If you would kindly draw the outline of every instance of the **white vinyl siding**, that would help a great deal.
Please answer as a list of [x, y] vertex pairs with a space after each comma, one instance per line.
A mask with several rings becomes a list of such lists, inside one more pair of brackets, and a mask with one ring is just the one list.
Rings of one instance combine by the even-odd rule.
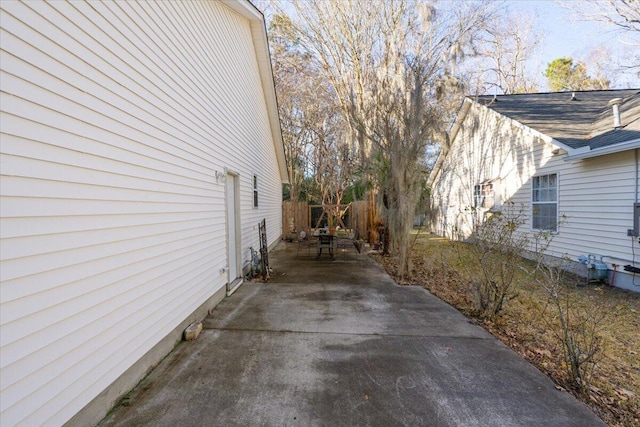
[[[73, 416], [225, 284], [226, 243], [224, 183], [217, 183], [216, 174], [228, 169], [239, 173], [243, 263], [249, 262], [249, 246], [258, 247], [257, 222], [267, 219], [268, 243], [276, 242], [281, 233], [281, 179], [249, 21], [218, 1], [181, 2], [1, 2], [1, 149], [0, 252], [1, 260], [0, 425], [60, 425]], [[260, 171], [260, 208], [254, 210], [252, 175]]]
[[[636, 167], [633, 152], [623, 152], [583, 160], [573, 163], [563, 161], [564, 155], [553, 155], [554, 147], [523, 127], [486, 108], [473, 103], [443, 165], [441, 174], [434, 183], [432, 191], [433, 222], [434, 232], [451, 237], [465, 237], [469, 235], [477, 218], [468, 208], [473, 204], [474, 185], [497, 177], [501, 178], [500, 195], [504, 203], [510, 200], [516, 208], [523, 206], [530, 213], [532, 177], [553, 174], [558, 175], [557, 214], [563, 221], [549, 248], [548, 254], [577, 260], [579, 255], [592, 253], [611, 256], [604, 261], [618, 264], [633, 259], [631, 242], [626, 233], [633, 223], [633, 206], [636, 188], [635, 179]], [[523, 233], [530, 231], [533, 227], [530, 217], [522, 228]], [[483, 123], [482, 127], [477, 126], [478, 122]]]

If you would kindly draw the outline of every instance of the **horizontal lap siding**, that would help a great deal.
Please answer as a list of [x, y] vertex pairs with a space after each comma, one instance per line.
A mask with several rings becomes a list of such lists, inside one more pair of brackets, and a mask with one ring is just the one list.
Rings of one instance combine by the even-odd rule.
[[[248, 21], [217, 2], [68, 2], [37, 3], [2, 2], [1, 65], [2, 71], [1, 228], [1, 359], [1, 425], [63, 424], [157, 343], [227, 282], [220, 269], [226, 265], [225, 186], [214, 175], [227, 169], [240, 175], [243, 258], [248, 261], [248, 245], [257, 246], [257, 221], [267, 217], [270, 243], [281, 234], [280, 179]], [[252, 173], [259, 175], [260, 209], [253, 209]]]
[[[473, 185], [498, 177], [502, 178], [502, 200], [512, 200], [517, 207], [526, 206], [526, 216], [530, 216], [531, 188], [531, 176], [557, 173], [559, 182], [558, 214], [565, 216], [564, 222], [549, 248], [549, 253], [558, 256], [566, 255], [575, 261], [580, 254], [596, 253], [628, 260], [633, 258], [630, 238], [626, 236], [626, 231], [633, 226], [633, 204], [636, 190], [635, 177], [635, 162], [633, 152], [618, 153], [570, 163], [563, 160], [564, 156], [554, 156], [551, 151], [554, 147], [542, 141], [537, 136], [490, 111], [475, 104], [470, 109], [443, 165], [443, 172], [434, 186], [433, 206], [438, 214], [434, 221], [436, 231], [442, 234], [450, 234], [450, 227], [456, 223], [468, 236], [472, 221], [469, 213], [463, 211], [472, 205]], [[529, 232], [532, 226], [528, 217], [522, 231]]]
[[[626, 260], [632, 259], [631, 238], [627, 237], [627, 229], [633, 228], [633, 206], [635, 195], [635, 163], [632, 151], [615, 154], [580, 161], [565, 170], [561, 177], [560, 198], [561, 212], [567, 216], [566, 224], [553, 242], [553, 250], [559, 253], [568, 253], [575, 260], [578, 255], [591, 253], [614, 256]], [[620, 264], [618, 260], [606, 259], [605, 261]]]
[[[466, 237], [471, 233], [473, 225], [470, 209], [473, 205], [473, 191], [475, 185], [501, 177], [512, 176], [518, 163], [517, 154], [513, 147], [505, 143], [505, 132], [509, 131], [509, 127], [503, 119], [485, 109], [480, 109], [473, 105], [464, 121], [447, 157], [443, 163], [442, 172], [434, 186], [433, 197], [433, 206], [439, 213], [434, 224], [438, 233], [450, 236], [453, 228]], [[512, 191], [509, 186], [518, 185], [516, 180], [504, 180], [503, 192], [508, 193]]]
[[[538, 141], [528, 151], [524, 145], [519, 156], [521, 163], [525, 163], [525, 158], [534, 158], [534, 166], [530, 176], [557, 173], [559, 189], [558, 198], [558, 210], [562, 224], [549, 247], [548, 254], [556, 256], [567, 256], [575, 262], [580, 254], [593, 253], [612, 256], [625, 260], [632, 260], [631, 242], [625, 231], [633, 226], [633, 205], [635, 194], [635, 166], [633, 153], [626, 152], [582, 160], [575, 163], [564, 162], [564, 156], [552, 156], [548, 145]], [[524, 184], [518, 188], [512, 199], [517, 204], [531, 205], [531, 181], [529, 177]], [[532, 224], [528, 220], [522, 230], [530, 230]], [[620, 263], [620, 260], [606, 259], [607, 262]], [[525, 182], [526, 175], [519, 178]], [[518, 179], [512, 176], [511, 181]]]

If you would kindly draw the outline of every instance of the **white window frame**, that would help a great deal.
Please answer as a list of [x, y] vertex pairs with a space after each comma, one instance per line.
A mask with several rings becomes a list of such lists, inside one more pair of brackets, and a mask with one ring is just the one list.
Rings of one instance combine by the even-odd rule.
[[254, 173], [253, 175], [252, 173], [252, 183], [253, 195], [252, 204], [254, 209], [258, 209], [259, 205], [259, 201], [258, 182], [258, 175]]
[[500, 179], [487, 181], [474, 185], [472, 199], [473, 197], [473, 207], [477, 209], [484, 209], [492, 211], [499, 211], [501, 206], [500, 199]]
[[[558, 233], [559, 213], [559, 174], [555, 172], [532, 176], [531, 182], [531, 229], [535, 231], [546, 231], [554, 233]], [[536, 214], [535, 212], [536, 208], [543, 205], [555, 205], [555, 226], [553, 229], [549, 228], [540, 228], [534, 226]], [[555, 186], [553, 187], [548, 184], [550, 176], [555, 176]], [[541, 182], [546, 176], [547, 180], [547, 184], [546, 186]], [[552, 195], [554, 194], [556, 199], [554, 201]], [[536, 198], [536, 191], [538, 191]]]

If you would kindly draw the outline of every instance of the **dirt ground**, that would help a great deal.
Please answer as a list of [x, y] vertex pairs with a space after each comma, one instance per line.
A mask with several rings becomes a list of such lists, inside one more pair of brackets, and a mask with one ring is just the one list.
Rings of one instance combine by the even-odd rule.
[[[549, 297], [532, 281], [525, 281], [518, 286], [517, 296], [507, 304], [499, 318], [492, 322], [477, 317], [467, 291], [469, 284], [468, 274], [458, 263], [457, 248], [448, 240], [421, 233], [417, 238], [412, 254], [413, 269], [412, 276], [399, 282], [400, 284], [422, 286], [477, 322], [544, 372], [561, 388], [567, 390], [590, 407], [600, 417], [610, 426], [640, 426], [640, 315], [640, 294], [600, 285], [592, 284], [567, 287], [570, 303], [577, 307], [597, 307], [604, 317], [598, 325], [598, 331], [600, 347], [586, 393], [578, 390], [568, 377], [560, 343], [550, 329], [545, 308]], [[393, 258], [373, 255], [397, 281]]]

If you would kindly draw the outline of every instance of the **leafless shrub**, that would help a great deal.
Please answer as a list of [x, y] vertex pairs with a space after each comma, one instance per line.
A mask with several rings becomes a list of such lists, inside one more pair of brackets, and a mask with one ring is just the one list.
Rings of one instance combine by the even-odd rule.
[[[470, 284], [468, 293], [480, 318], [495, 320], [509, 301], [516, 297], [520, 282], [531, 280], [544, 291], [547, 299], [540, 309], [542, 317], [563, 351], [564, 367], [569, 380], [580, 392], [586, 392], [601, 349], [601, 329], [607, 313], [603, 306], [596, 304], [579, 304], [574, 294], [579, 291], [577, 278], [568, 279], [566, 258], [555, 259], [546, 255], [555, 233], [544, 231], [525, 233], [520, 227], [526, 223], [527, 213], [525, 207], [516, 208], [513, 204], [507, 203], [500, 212], [491, 213], [485, 218], [478, 218], [478, 211], [474, 209], [476, 216], [474, 231], [467, 240], [468, 244], [462, 250], [459, 244], [454, 244], [460, 265], [466, 270]], [[559, 227], [566, 222], [566, 217], [561, 217]]]
[[601, 330], [607, 313], [603, 306], [596, 304], [578, 304], [575, 295], [579, 283], [577, 279], [567, 280], [566, 273], [566, 266], [567, 258], [557, 262], [539, 263], [537, 267], [536, 281], [548, 297], [546, 303], [541, 310], [541, 315], [548, 327], [562, 347], [565, 368], [567, 376], [572, 384], [581, 392], [586, 392], [601, 350]]
[[478, 222], [472, 235], [468, 240], [469, 244], [467, 256], [458, 251], [461, 263], [467, 271], [470, 282], [469, 292], [480, 317], [492, 320], [498, 317], [506, 303], [517, 296], [517, 284], [522, 276], [522, 271], [519, 267], [522, 261], [522, 254], [529, 247], [529, 237], [517, 229], [526, 222], [525, 207], [516, 208], [513, 204], [509, 203], [503, 207], [502, 211], [490, 213], [488, 218]]

